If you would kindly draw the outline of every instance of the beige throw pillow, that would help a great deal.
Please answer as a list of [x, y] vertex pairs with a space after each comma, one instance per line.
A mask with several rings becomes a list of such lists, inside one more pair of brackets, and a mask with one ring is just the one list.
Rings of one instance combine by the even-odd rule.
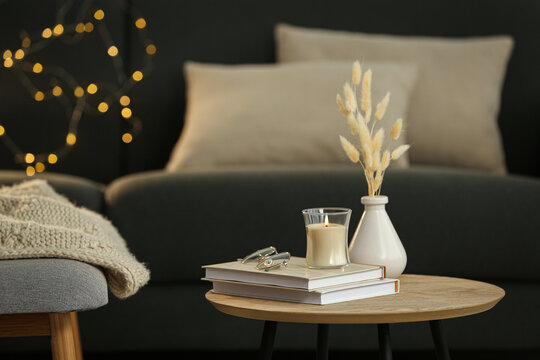
[[[337, 92], [341, 92], [345, 81], [350, 81], [352, 62], [322, 62], [275, 65], [210, 65], [187, 63], [184, 68], [187, 85], [187, 109], [184, 129], [167, 165], [166, 170], [244, 165], [308, 164], [351, 164], [341, 147], [338, 135], [342, 134], [352, 140], [346, 121], [339, 112], [335, 100]], [[372, 64], [373, 76], [373, 102], [378, 101], [390, 90], [392, 94], [390, 104], [382, 121], [388, 129], [397, 117], [404, 117], [407, 112], [409, 97], [416, 79], [416, 70], [414, 66], [397, 64]], [[407, 166], [408, 162], [405, 156], [397, 165]], [[393, 146], [398, 146], [401, 142], [393, 142]]]
[[408, 118], [408, 140], [411, 144], [410, 159], [412, 164], [428, 164], [472, 168], [501, 173], [506, 171], [501, 138], [497, 123], [501, 90], [508, 60], [513, 44], [512, 38], [505, 36], [459, 39], [375, 35], [338, 31], [302, 28], [280, 24], [276, 29], [277, 54], [280, 62], [323, 60], [398, 61], [418, 64], [418, 83], [412, 95]]

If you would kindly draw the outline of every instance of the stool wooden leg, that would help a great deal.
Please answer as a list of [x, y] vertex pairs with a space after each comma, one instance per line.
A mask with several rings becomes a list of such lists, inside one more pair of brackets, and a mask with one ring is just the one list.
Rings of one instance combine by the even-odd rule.
[[81, 342], [80, 334], [78, 322], [78, 317], [76, 312], [72, 312], [70, 313], [74, 339], [76, 356], [77, 360], [83, 360], [83, 358]]
[[74, 333], [71, 316], [71, 313], [50, 313], [49, 317], [51, 333], [51, 347], [53, 360], [77, 360], [77, 354], [75, 346]]

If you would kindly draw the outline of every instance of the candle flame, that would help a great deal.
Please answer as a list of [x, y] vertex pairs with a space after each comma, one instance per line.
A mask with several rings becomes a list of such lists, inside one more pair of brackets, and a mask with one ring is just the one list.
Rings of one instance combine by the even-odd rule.
[[325, 215], [325, 217], [324, 226], [327, 227], [329, 226], [329, 222], [328, 215]]

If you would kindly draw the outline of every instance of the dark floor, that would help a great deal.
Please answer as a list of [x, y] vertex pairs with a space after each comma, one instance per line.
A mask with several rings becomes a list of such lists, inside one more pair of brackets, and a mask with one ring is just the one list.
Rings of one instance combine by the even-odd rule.
[[[118, 360], [151, 359], [187, 359], [194, 360], [201, 359], [238, 360], [257, 359], [257, 353], [248, 351], [242, 352], [225, 352], [207, 351], [193, 352], [184, 351], [180, 352], [133, 352], [111, 353], [95, 353], [89, 352], [84, 354], [85, 360]], [[477, 350], [473, 351], [451, 351], [451, 356], [453, 360], [511, 360], [517, 359], [522, 360], [536, 360], [540, 359], [540, 349], [535, 350], [489, 350], [481, 351]], [[435, 360], [435, 353], [428, 351], [395, 351], [393, 355], [394, 360]], [[330, 351], [329, 358], [334, 360], [341, 359], [351, 360], [354, 359], [378, 359], [378, 352], [346, 352]], [[315, 353], [308, 351], [276, 351], [272, 359], [279, 360], [300, 360], [315, 359]], [[0, 352], [0, 359], [12, 360], [39, 360], [51, 358], [49, 353], [4, 353]]]

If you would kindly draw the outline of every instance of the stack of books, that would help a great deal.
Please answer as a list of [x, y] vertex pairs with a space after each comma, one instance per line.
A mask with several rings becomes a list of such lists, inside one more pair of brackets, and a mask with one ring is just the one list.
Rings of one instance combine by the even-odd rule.
[[244, 264], [239, 261], [203, 266], [206, 272], [204, 280], [211, 281], [213, 285], [213, 292], [223, 294], [321, 305], [387, 295], [399, 293], [400, 283], [398, 279], [385, 278], [385, 270], [383, 266], [352, 264], [342, 269], [332, 269], [316, 270], [306, 268], [305, 258], [291, 257], [288, 266], [266, 272], [257, 269], [253, 262]]

